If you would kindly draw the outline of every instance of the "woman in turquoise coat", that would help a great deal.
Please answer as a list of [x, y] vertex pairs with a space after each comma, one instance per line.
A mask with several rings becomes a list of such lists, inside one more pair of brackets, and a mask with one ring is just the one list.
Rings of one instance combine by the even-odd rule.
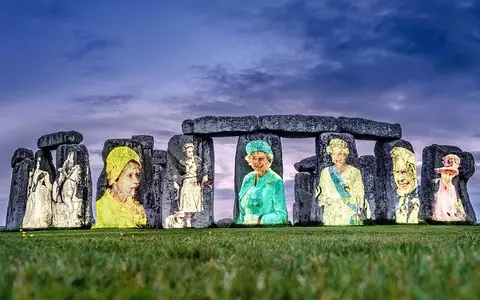
[[284, 189], [283, 179], [276, 173], [270, 169], [273, 159], [273, 154], [271, 148], [265, 141], [257, 140], [248, 143], [246, 147], [247, 154], [246, 159], [254, 170], [244, 177], [239, 194], [239, 215], [235, 224], [263, 224], [267, 225], [288, 223], [287, 216], [287, 210]]

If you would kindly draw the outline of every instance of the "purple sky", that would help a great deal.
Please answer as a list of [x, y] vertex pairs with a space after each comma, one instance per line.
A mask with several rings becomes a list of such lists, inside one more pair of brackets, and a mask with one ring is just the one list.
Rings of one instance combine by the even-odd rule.
[[[24, 147], [36, 150], [36, 139], [44, 134], [62, 130], [76, 130], [84, 134], [84, 143], [90, 151], [93, 181], [97, 180], [102, 164], [100, 154], [105, 140], [111, 138], [127, 138], [135, 134], [149, 134], [155, 137], [155, 149], [165, 149], [170, 136], [181, 133], [181, 120], [208, 115], [227, 115], [304, 114], [360, 117], [402, 124], [404, 138], [413, 144], [420, 165], [422, 148], [433, 143], [454, 145], [473, 153], [480, 163], [480, 131], [477, 120], [480, 110], [480, 3], [473, 1], [428, 1], [408, 0], [376, 1], [284, 1], [280, 0], [230, 1], [223, 0], [203, 1], [190, 0], [160, 1], [101, 1], [5, 0], [0, 3], [0, 169], [0, 224], [4, 224], [12, 171], [10, 161], [15, 148]], [[216, 170], [216, 218], [228, 217], [232, 213], [234, 157], [237, 138], [215, 138]], [[284, 170], [290, 211], [293, 201], [294, 162], [314, 154], [314, 139], [283, 139]], [[480, 177], [475, 174], [467, 185], [478, 216], [480, 212]], [[373, 154], [373, 142], [358, 142], [359, 155]]]

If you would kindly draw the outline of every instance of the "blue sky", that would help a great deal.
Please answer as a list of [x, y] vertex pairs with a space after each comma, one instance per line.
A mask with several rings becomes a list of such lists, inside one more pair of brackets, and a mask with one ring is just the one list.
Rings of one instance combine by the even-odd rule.
[[[480, 130], [476, 119], [480, 112], [480, 3], [473, 1], [422, 1], [416, 0], [366, 1], [273, 1], [194, 1], [92, 1], [2, 0], [0, 6], [0, 171], [0, 224], [4, 224], [12, 171], [9, 160], [18, 147], [35, 149], [37, 138], [44, 134], [62, 130], [76, 130], [84, 134], [84, 143], [89, 149], [94, 183], [102, 167], [100, 154], [105, 140], [111, 138], [127, 138], [134, 134], [149, 134], [155, 136], [155, 149], [166, 149], [170, 136], [181, 133], [181, 120], [208, 115], [306, 114], [360, 117], [402, 124], [404, 138], [412, 143], [420, 164], [422, 148], [432, 144], [454, 145], [472, 153], [480, 163]], [[217, 218], [230, 216], [232, 210], [234, 161], [236, 138], [215, 138], [217, 193], [215, 197]], [[285, 177], [290, 210], [293, 199], [294, 162], [314, 154], [314, 139], [283, 139]], [[478, 216], [480, 212], [480, 177], [476, 173], [467, 185]], [[357, 142], [359, 154], [373, 154], [373, 142]]]

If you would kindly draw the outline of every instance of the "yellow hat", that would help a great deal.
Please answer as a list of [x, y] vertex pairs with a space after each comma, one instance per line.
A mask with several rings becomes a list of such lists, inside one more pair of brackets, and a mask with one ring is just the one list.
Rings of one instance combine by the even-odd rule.
[[393, 161], [399, 163], [405, 163], [409, 170], [416, 176], [416, 159], [415, 154], [411, 151], [403, 147], [394, 147], [390, 152]]
[[113, 184], [118, 178], [125, 167], [130, 161], [134, 161], [141, 165], [139, 155], [135, 151], [128, 147], [124, 146], [120, 146], [113, 149], [108, 155], [106, 161], [106, 170], [108, 185]]

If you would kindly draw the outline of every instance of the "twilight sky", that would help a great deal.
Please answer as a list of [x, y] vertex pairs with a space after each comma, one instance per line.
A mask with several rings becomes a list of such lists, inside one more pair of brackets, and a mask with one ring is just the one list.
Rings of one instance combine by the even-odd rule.
[[[0, 4], [0, 188], [0, 225], [4, 225], [12, 172], [10, 161], [15, 148], [25, 147], [36, 151], [36, 140], [43, 134], [64, 130], [77, 130], [84, 135], [84, 143], [89, 150], [94, 184], [102, 167], [101, 152], [105, 140], [111, 138], [128, 138], [136, 133], [155, 136], [155, 148], [165, 150], [170, 136], [181, 133], [181, 123], [184, 119], [210, 115], [231, 115], [302, 114], [359, 117], [402, 124], [404, 138], [413, 144], [419, 165], [423, 148], [432, 144], [454, 145], [473, 153], [480, 166], [480, 128], [476, 120], [480, 112], [480, 3], [466, 0], [436, 1], [420, 0], [360, 1], [332, 0], [325, 1], [243, 0], [223, 0], [107, 1], [2, 0]], [[233, 175], [236, 138], [215, 138], [216, 174], [215, 219], [231, 216], [233, 208]], [[284, 156], [284, 174], [290, 219], [293, 194], [294, 162], [314, 154], [314, 139], [282, 139]], [[480, 215], [480, 175], [475, 174], [467, 184], [478, 219]], [[374, 142], [357, 142], [359, 155], [372, 154]]]

